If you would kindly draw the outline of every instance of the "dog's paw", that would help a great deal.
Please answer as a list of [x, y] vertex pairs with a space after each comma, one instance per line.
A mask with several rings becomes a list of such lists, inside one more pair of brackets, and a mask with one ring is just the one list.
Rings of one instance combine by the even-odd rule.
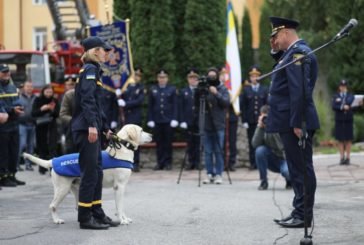
[[64, 224], [64, 220], [62, 219], [57, 219], [53, 221], [55, 222], [53, 223], [58, 224]]
[[124, 225], [128, 225], [128, 224], [132, 223], [132, 219], [131, 219], [127, 217], [121, 217], [120, 220], [120, 224]]

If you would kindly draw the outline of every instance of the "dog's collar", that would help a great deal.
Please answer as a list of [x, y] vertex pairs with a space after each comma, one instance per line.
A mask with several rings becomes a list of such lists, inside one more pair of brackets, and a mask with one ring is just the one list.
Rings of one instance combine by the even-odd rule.
[[118, 148], [117, 144], [121, 144], [128, 149], [134, 151], [136, 151], [136, 147], [135, 149], [134, 145], [127, 141], [120, 138], [115, 134], [113, 134], [115, 133], [111, 134], [110, 142], [109, 143], [112, 148]]
[[130, 150], [134, 151], [136, 150], [134, 146], [129, 142], [122, 139], [117, 140], [125, 147]]

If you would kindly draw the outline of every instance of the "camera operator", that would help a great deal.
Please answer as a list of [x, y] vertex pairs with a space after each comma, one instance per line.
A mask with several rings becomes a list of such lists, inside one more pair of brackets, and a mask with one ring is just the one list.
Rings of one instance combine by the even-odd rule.
[[[224, 167], [223, 151], [225, 128], [225, 121], [227, 109], [230, 104], [230, 97], [227, 89], [219, 79], [219, 71], [215, 68], [210, 68], [208, 71], [206, 81], [201, 81], [198, 86], [196, 102], [199, 102], [199, 96], [206, 96], [206, 104], [204, 136], [204, 142], [205, 164], [207, 172], [207, 178], [202, 182], [205, 184], [211, 183], [222, 184], [222, 174]], [[215, 164], [213, 164], [213, 154], [215, 157]]]
[[265, 105], [261, 107], [256, 130], [252, 139], [252, 144], [255, 149], [255, 156], [257, 167], [259, 171], [260, 177], [261, 182], [258, 188], [260, 190], [266, 190], [268, 187], [267, 173], [267, 169], [271, 170], [272, 172], [279, 173], [286, 179], [286, 189], [290, 189], [291, 187], [290, 179], [287, 162], [286, 163], [283, 144], [278, 133], [267, 133], [265, 130], [266, 122], [269, 109], [269, 106]]

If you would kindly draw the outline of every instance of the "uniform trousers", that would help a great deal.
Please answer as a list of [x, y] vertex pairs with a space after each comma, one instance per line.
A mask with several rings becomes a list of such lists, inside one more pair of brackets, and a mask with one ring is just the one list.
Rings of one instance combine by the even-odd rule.
[[[103, 173], [102, 166], [101, 153], [101, 149], [100, 140], [93, 143], [88, 142], [88, 131], [77, 131], [73, 133], [73, 138], [79, 152], [79, 162], [81, 173], [81, 179], [79, 192], [78, 213], [78, 221], [82, 223], [90, 220], [91, 216], [94, 216], [95, 218], [102, 219], [105, 215], [105, 214], [101, 207]], [[100, 133], [98, 138], [100, 139]]]
[[249, 123], [249, 128], [247, 130], [248, 137], [249, 149], [249, 155], [250, 167], [256, 168], [255, 155], [255, 149], [252, 144], [252, 140], [256, 129], [257, 125], [256, 123]]
[[233, 168], [236, 163], [237, 147], [237, 135], [238, 121], [230, 121], [229, 124], [229, 136], [228, 134], [229, 140], [229, 159], [228, 166], [231, 168]]
[[170, 127], [170, 123], [156, 123], [155, 128], [155, 133], [154, 135], [156, 143], [157, 159], [157, 163], [159, 168], [162, 169], [168, 167], [170, 167], [172, 163], [172, 147], [173, 133], [174, 129]]
[[312, 220], [313, 216], [313, 208], [315, 199], [316, 183], [316, 178], [314, 169], [313, 165], [312, 154], [312, 138], [314, 134], [314, 131], [308, 131], [308, 135], [306, 141], [305, 148], [302, 150], [298, 143], [298, 138], [293, 131], [281, 133], [280, 134], [283, 143], [290, 176], [291, 182], [295, 195], [293, 201], [293, 205], [294, 209], [292, 212], [292, 216], [303, 220], [304, 216], [304, 168], [306, 165], [307, 175], [307, 183], [306, 187], [307, 197], [307, 210], [309, 224]]
[[0, 177], [4, 177], [9, 174], [14, 175], [17, 171], [17, 165], [19, 153], [19, 133], [18, 128], [16, 131], [6, 132], [0, 132], [0, 140], [1, 144], [0, 149]]

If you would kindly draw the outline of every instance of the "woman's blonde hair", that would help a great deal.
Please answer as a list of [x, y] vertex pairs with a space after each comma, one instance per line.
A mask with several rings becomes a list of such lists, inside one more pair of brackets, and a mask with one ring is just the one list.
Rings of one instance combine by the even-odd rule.
[[81, 60], [84, 64], [85, 63], [89, 61], [97, 62], [99, 63], [100, 61], [96, 54], [95, 55], [95, 51], [97, 51], [101, 48], [100, 47], [97, 47], [90, 49], [83, 53], [82, 57], [81, 55]]

